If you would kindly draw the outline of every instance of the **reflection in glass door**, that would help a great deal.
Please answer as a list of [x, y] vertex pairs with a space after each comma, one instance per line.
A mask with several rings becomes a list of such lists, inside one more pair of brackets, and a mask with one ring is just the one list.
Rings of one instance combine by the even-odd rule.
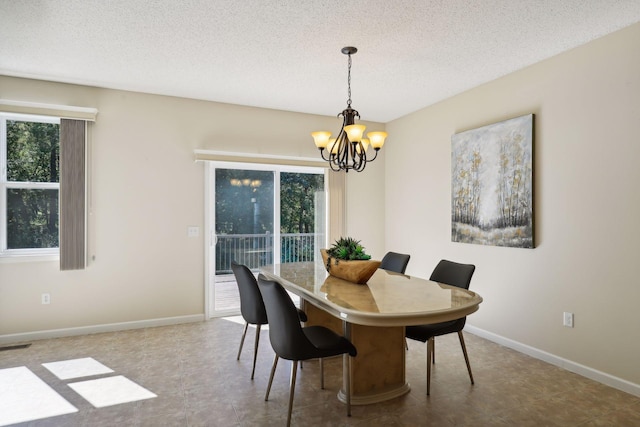
[[272, 263], [273, 257], [274, 203], [274, 171], [230, 169], [215, 168], [215, 247], [214, 312], [230, 312], [239, 310], [239, 298], [236, 284], [230, 268], [232, 260], [245, 265], [255, 271], [262, 265]]
[[261, 266], [281, 262], [312, 261], [325, 244], [325, 209], [324, 170], [314, 168], [290, 168], [254, 165], [246, 165], [236, 168], [231, 164], [213, 164], [210, 170], [210, 186], [211, 192], [209, 204], [210, 231], [212, 235], [209, 251], [208, 307], [210, 315], [215, 316], [239, 313], [239, 297], [231, 266], [232, 261], [246, 265], [257, 275]]
[[313, 261], [320, 248], [326, 247], [324, 239], [326, 218], [325, 209], [324, 175], [315, 173], [289, 172], [281, 172], [279, 197], [280, 207], [280, 235], [279, 244], [280, 254], [279, 259], [280, 263]]

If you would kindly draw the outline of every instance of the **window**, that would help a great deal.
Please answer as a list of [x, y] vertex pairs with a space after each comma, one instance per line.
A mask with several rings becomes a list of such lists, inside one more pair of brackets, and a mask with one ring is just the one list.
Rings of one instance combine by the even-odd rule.
[[59, 212], [60, 168], [59, 119], [49, 117], [0, 113], [0, 256], [21, 255], [59, 254]]

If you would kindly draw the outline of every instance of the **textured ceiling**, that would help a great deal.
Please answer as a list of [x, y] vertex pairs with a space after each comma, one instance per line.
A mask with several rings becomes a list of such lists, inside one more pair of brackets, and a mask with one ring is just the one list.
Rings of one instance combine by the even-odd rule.
[[360, 50], [353, 56], [352, 79], [352, 104], [366, 120], [386, 122], [640, 21], [640, 0], [315, 0], [0, 0], [0, 74], [200, 99], [324, 115], [335, 115], [347, 105], [347, 57], [339, 51], [350, 44]]

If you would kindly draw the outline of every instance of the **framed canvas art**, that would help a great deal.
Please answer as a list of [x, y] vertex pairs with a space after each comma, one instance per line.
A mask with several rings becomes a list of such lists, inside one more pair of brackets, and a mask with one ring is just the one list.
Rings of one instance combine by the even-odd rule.
[[451, 229], [452, 241], [466, 243], [523, 248], [534, 248], [533, 219], [533, 113], [497, 123], [452, 135], [452, 168]]

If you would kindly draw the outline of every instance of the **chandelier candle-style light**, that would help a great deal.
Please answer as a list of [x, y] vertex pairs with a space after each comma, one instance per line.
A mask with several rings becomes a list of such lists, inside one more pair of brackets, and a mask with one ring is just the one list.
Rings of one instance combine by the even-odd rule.
[[[348, 91], [347, 108], [337, 115], [343, 118], [343, 124], [337, 138], [331, 138], [331, 133], [325, 131], [311, 132], [316, 146], [320, 151], [322, 158], [328, 162], [332, 170], [337, 171], [343, 170], [347, 171], [354, 170], [360, 173], [365, 167], [367, 162], [373, 161], [384, 144], [388, 133], [380, 131], [369, 132], [366, 139], [363, 136], [366, 126], [354, 123], [356, 118], [360, 119], [359, 112], [351, 108], [351, 67], [352, 61], [350, 56], [358, 51], [355, 47], [345, 47], [340, 51], [348, 57]], [[368, 160], [366, 152], [370, 144], [375, 151], [374, 156]], [[325, 148], [327, 152], [327, 158], [325, 154]]]

